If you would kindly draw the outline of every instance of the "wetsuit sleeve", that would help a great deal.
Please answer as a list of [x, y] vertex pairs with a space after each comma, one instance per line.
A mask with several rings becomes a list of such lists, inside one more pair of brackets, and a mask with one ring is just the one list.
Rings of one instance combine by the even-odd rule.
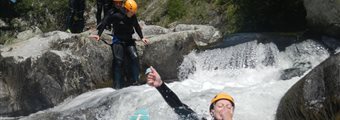
[[137, 19], [136, 15], [134, 15], [133, 18], [133, 25], [135, 30], [141, 39], [145, 38], [143, 36], [143, 35], [142, 31]]
[[113, 22], [115, 22], [116, 19], [113, 18], [117, 17], [117, 15], [113, 13], [115, 12], [112, 10], [110, 10], [108, 14], [108, 15], [105, 16], [101, 22], [97, 27], [98, 33], [98, 34], [100, 37], [103, 32], [106, 26]]
[[162, 85], [156, 88], [160, 93], [170, 107], [174, 109], [175, 113], [179, 115], [180, 117], [181, 118], [187, 120], [185, 119], [195, 120], [199, 120], [197, 116], [196, 112], [195, 112], [185, 104], [183, 104], [175, 93], [169, 88], [168, 87], [164, 82]]

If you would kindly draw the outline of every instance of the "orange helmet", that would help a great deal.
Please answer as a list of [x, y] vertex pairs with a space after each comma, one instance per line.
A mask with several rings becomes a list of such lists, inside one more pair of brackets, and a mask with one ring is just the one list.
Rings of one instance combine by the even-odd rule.
[[220, 93], [216, 95], [211, 101], [210, 110], [213, 109], [213, 104], [217, 102], [219, 100], [223, 100], [221, 99], [226, 100], [227, 100], [231, 102], [233, 106], [235, 106], [234, 101], [234, 99], [232, 98], [233, 97], [226, 93]]
[[124, 5], [125, 9], [126, 9], [131, 12], [136, 13], [137, 11], [137, 7], [138, 7], [136, 2], [133, 0], [127, 0]]

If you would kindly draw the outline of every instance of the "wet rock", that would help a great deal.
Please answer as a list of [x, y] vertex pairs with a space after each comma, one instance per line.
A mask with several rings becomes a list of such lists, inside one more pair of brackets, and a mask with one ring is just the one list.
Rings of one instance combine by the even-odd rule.
[[283, 72], [281, 76], [279, 77], [283, 80], [287, 80], [297, 76], [299, 77], [303, 75], [307, 70], [311, 69], [312, 66], [310, 62], [306, 63], [300, 63], [294, 64], [292, 68], [287, 69], [283, 70]]
[[324, 33], [331, 36], [340, 37], [340, 6], [340, 1], [338, 0], [304, 0], [304, 5], [306, 9], [307, 14], [306, 18], [309, 25], [313, 30], [319, 32]]
[[61, 102], [68, 96], [77, 95], [88, 90], [95, 89], [97, 84], [100, 84], [111, 79], [111, 59], [112, 61], [111, 51], [109, 47], [100, 43], [87, 38], [86, 34], [74, 35], [62, 32], [52, 32], [38, 35], [28, 40], [9, 45], [1, 49], [0, 66], [0, 74], [1, 72], [0, 86], [4, 89], [0, 89], [0, 116], [16, 116], [27, 115], [31, 113], [52, 107]]
[[285, 94], [281, 100], [277, 110], [276, 117], [277, 120], [335, 120], [339, 119], [340, 103], [340, 79], [339, 74], [340, 68], [339, 64], [340, 58], [340, 54], [331, 57], [316, 67], [312, 70], [304, 77], [299, 81]]
[[[31, 113], [52, 107], [62, 102], [65, 98], [85, 92], [96, 88], [96, 86], [112, 81], [112, 52], [110, 47], [102, 42], [91, 40], [87, 36], [92, 33], [89, 31], [79, 34], [71, 34], [57, 31], [41, 34], [30, 38], [23, 34], [21, 38], [29, 39], [22, 41], [7, 45], [0, 49], [1, 52], [0, 57], [0, 116], [16, 116], [27, 115]], [[217, 41], [219, 37], [218, 31], [210, 30], [205, 30], [204, 26], [198, 26], [196, 30], [191, 30], [176, 32], [172, 32], [168, 29], [157, 26], [144, 26], [146, 36], [150, 36], [150, 44], [146, 46], [142, 45], [141, 41], [137, 42], [138, 51], [142, 62], [141, 66], [147, 66], [152, 65], [159, 69], [164, 78], [176, 78], [177, 72], [177, 68], [181, 62], [184, 55], [197, 48], [202, 45], [195, 41], [198, 41], [207, 45]], [[110, 40], [110, 35], [103, 34], [103, 38]]]
[[170, 32], [165, 34], [161, 34], [157, 36], [152, 37], [149, 39], [151, 44], [146, 46], [141, 49], [145, 49], [142, 55], [141, 59], [143, 64], [143, 69], [151, 65], [155, 67], [159, 72], [162, 75], [163, 79], [176, 79], [178, 70], [177, 69], [180, 65], [183, 60], [183, 56], [187, 54], [191, 51], [195, 49], [199, 49], [200, 47], [204, 47], [211, 44], [216, 42], [221, 39], [221, 35], [219, 31], [210, 26], [198, 25], [182, 25], [184, 24], [176, 26], [175, 28], [169, 28], [175, 32]]

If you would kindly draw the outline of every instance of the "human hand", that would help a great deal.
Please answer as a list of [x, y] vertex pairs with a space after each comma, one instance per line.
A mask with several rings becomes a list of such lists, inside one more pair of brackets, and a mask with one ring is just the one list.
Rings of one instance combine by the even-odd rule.
[[147, 74], [147, 84], [153, 87], [157, 87], [161, 86], [163, 82], [162, 81], [160, 76], [156, 70], [151, 66], [151, 68], [150, 66], [151, 72]]
[[148, 39], [144, 38], [142, 38], [143, 43], [146, 45], [148, 45]]
[[222, 118], [222, 120], [232, 120], [233, 114], [233, 108], [228, 108], [224, 107], [220, 112], [220, 114]]
[[100, 37], [99, 35], [90, 35], [89, 38], [95, 38], [96, 41], [99, 41]]

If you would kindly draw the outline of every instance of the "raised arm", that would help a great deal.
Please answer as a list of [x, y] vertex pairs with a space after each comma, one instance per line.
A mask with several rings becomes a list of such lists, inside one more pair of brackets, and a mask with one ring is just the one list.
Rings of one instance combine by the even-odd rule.
[[195, 112], [185, 104], [181, 102], [177, 95], [162, 81], [160, 76], [156, 70], [152, 67], [149, 68], [151, 68], [151, 72], [147, 74], [147, 84], [151, 86], [156, 88], [159, 92], [170, 107], [174, 109], [175, 113], [177, 114], [183, 119], [198, 120], [198, 118], [196, 112]]

